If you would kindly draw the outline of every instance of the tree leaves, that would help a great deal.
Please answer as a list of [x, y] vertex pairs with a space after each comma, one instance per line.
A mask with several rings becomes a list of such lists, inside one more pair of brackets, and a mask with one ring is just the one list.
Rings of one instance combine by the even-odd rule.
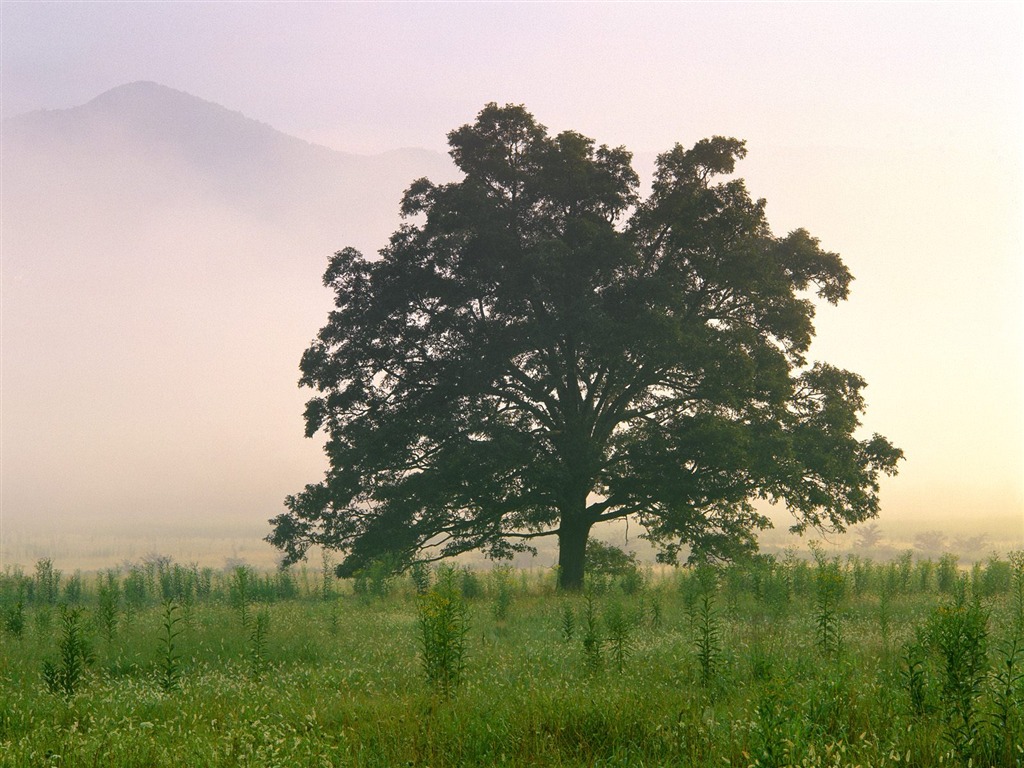
[[833, 303], [846, 298], [852, 277], [840, 259], [802, 229], [777, 238], [766, 223], [763, 200], [752, 200], [741, 179], [726, 178], [746, 153], [744, 142], [719, 136], [659, 155], [651, 195], [640, 201], [630, 153], [568, 131], [551, 138], [523, 107], [488, 104], [475, 122], [449, 133], [452, 157], [466, 178], [439, 187], [424, 179], [414, 181], [402, 200], [404, 223], [374, 261], [348, 248], [332, 257], [323, 280], [336, 294], [335, 311], [301, 360], [301, 384], [318, 391], [306, 408], [307, 436], [325, 431], [330, 468], [323, 482], [289, 498], [270, 538], [293, 561], [313, 543], [341, 548], [349, 571], [387, 552], [405, 561], [482, 548], [503, 557], [543, 535], [584, 537], [595, 522], [632, 515], [671, 560], [685, 543], [706, 556], [729, 556], [754, 546], [753, 531], [768, 524], [750, 503], [758, 497], [788, 504], [797, 526], [841, 527], [877, 514], [878, 474], [894, 472], [902, 453], [878, 435], [864, 442], [854, 438], [864, 406], [861, 378], [827, 365], [806, 366], [804, 357], [813, 336], [814, 306], [807, 292]]

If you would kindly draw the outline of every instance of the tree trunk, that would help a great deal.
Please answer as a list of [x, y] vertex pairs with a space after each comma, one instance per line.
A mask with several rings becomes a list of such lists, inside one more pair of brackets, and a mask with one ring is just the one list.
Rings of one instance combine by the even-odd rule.
[[572, 521], [563, 516], [561, 526], [558, 534], [559, 546], [559, 588], [568, 591], [579, 591], [583, 588], [585, 568], [585, 555], [586, 545], [592, 523], [583, 521]]

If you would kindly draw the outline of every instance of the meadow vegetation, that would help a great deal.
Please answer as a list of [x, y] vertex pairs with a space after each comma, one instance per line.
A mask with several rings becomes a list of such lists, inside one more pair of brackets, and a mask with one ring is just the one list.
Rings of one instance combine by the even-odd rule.
[[420, 567], [396, 578], [383, 563], [346, 582], [334, 579], [329, 557], [319, 567], [262, 572], [243, 565], [217, 571], [156, 558], [95, 574], [64, 574], [46, 559], [27, 572], [9, 568], [0, 575], [0, 766], [390, 766], [523, 765], [584, 766], [1023, 766], [1024, 751], [1024, 552], [989, 558], [964, 570], [953, 555], [916, 560], [910, 552], [891, 562], [832, 556], [814, 547], [808, 558], [794, 551], [723, 566], [711, 564], [653, 573], [620, 553], [599, 551], [582, 594], [560, 594], [553, 572]]

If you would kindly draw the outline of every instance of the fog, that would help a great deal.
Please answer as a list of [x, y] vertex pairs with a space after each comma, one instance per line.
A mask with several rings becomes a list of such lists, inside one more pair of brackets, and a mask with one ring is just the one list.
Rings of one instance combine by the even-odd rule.
[[325, 319], [332, 298], [319, 282], [329, 254], [347, 244], [371, 251], [383, 245], [394, 226], [400, 193], [414, 177], [452, 174], [444, 155], [413, 151], [363, 158], [308, 145], [216, 106], [153, 84], [122, 88], [83, 107], [7, 122], [4, 153], [4, 320], [3, 523], [7, 542], [100, 532], [154, 539], [157, 547], [201, 530], [242, 531], [258, 542], [266, 519], [278, 512], [284, 496], [317, 479], [324, 469], [318, 442], [302, 439], [304, 395], [297, 387], [299, 357]]
[[[377, 251], [397, 225], [400, 193], [416, 177], [448, 180], [455, 173], [444, 153], [413, 148], [362, 157], [311, 144], [241, 115], [247, 92], [221, 106], [164, 86], [144, 82], [58, 104], [65, 109], [4, 116], [2, 157], [3, 369], [0, 567], [51, 555], [65, 566], [100, 567], [153, 551], [215, 563], [234, 556], [269, 565], [275, 555], [261, 540], [285, 496], [322, 477], [319, 441], [303, 439], [302, 409], [308, 394], [297, 388], [299, 356], [326, 318], [331, 298], [319, 281], [329, 254], [344, 246]], [[1024, 317], [1022, 313], [1021, 158], [1019, 142], [971, 141], [950, 132], [962, 110], [937, 111], [914, 118], [891, 104], [894, 123], [872, 124], [871, 140], [854, 141], [849, 126], [809, 143], [759, 126], [747, 134], [749, 155], [738, 169], [754, 196], [768, 198], [768, 219], [778, 234], [803, 226], [844, 259], [856, 277], [849, 302], [819, 309], [812, 357], [850, 368], [868, 380], [864, 433], [881, 432], [907, 452], [898, 477], [883, 482], [881, 524], [892, 547], [910, 546], [920, 531], [987, 534], [987, 545], [1003, 550], [1024, 545]], [[601, 119], [568, 122], [572, 109], [552, 114], [526, 103], [551, 130], [576, 129], [613, 144], [623, 134], [600, 135]], [[1011, 96], [1006, 116], [969, 122], [1019, 132], [1020, 72], [1003, 82]], [[444, 127], [421, 141], [436, 148], [445, 131], [473, 117], [460, 106], [443, 111]], [[8, 67], [4, 89], [26, 102], [23, 69]], [[636, 167], [649, 171], [655, 152], [641, 145]], [[765, 546], [789, 546], [783, 532], [766, 535]], [[626, 530], [612, 527], [602, 535], [625, 544]], [[475, 110], [494, 95], [473, 89]], [[907, 126], [930, 127], [937, 133], [911, 136]], [[689, 145], [711, 131], [673, 138]], [[515, 99], [530, 89], [498, 89]], [[982, 79], [982, 67], [963, 82]]]

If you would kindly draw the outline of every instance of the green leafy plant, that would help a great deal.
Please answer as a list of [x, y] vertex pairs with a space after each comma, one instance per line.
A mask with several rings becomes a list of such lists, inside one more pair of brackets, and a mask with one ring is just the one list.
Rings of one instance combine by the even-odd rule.
[[624, 670], [628, 659], [635, 647], [633, 632], [635, 625], [633, 618], [627, 614], [620, 602], [614, 602], [605, 610], [603, 618], [606, 631], [606, 642], [609, 654], [616, 668], [620, 672]]
[[595, 597], [592, 591], [587, 591], [584, 595], [584, 604], [581, 625], [581, 641], [586, 669], [592, 674], [599, 672], [603, 666], [604, 638], [600, 632], [599, 617], [596, 605]]
[[251, 618], [251, 595], [253, 575], [250, 569], [243, 565], [237, 565], [232, 571], [229, 591], [231, 603], [238, 613], [241, 625], [245, 629], [249, 629]]
[[844, 596], [845, 586], [843, 574], [838, 561], [834, 559], [827, 559], [820, 549], [813, 549], [817, 564], [815, 575], [816, 596], [815, 603], [815, 623], [817, 645], [824, 656], [834, 657], [839, 653], [842, 639], [839, 612], [839, 605]]
[[461, 683], [465, 671], [466, 637], [469, 629], [468, 607], [461, 592], [459, 582], [460, 576], [454, 569], [446, 568], [441, 571], [437, 583], [418, 599], [417, 625], [421, 664], [428, 684], [438, 693], [447, 699]]
[[12, 604], [4, 608], [2, 617], [4, 630], [14, 636], [20, 638], [24, 631], [25, 623], [24, 602], [20, 599]]
[[125, 623], [130, 623], [135, 614], [143, 608], [149, 597], [144, 571], [137, 565], [133, 565], [128, 570], [125, 576], [122, 589], [125, 603]]
[[649, 624], [652, 629], [660, 629], [663, 622], [663, 608], [661, 592], [653, 589], [648, 595], [647, 606], [647, 612]]
[[913, 550], [905, 550], [899, 556], [895, 564], [899, 587], [899, 591], [904, 594], [910, 593], [913, 571]]
[[500, 623], [505, 622], [508, 618], [513, 596], [512, 579], [513, 574], [511, 568], [507, 566], [503, 566], [493, 569], [491, 576], [491, 582], [493, 586], [494, 594], [493, 612], [495, 620]]
[[78, 690], [87, 665], [93, 661], [94, 655], [83, 628], [81, 620], [81, 609], [61, 605], [61, 637], [59, 645], [59, 656], [57, 661], [45, 660], [42, 667], [44, 680], [49, 691], [53, 694], [62, 696], [67, 699], [72, 698]]
[[966, 764], [973, 756], [972, 750], [979, 742], [981, 723], [979, 719], [979, 701], [987, 673], [987, 659], [988, 615], [977, 600], [966, 600], [964, 585], [962, 579], [954, 603], [937, 608], [931, 619], [930, 632], [933, 646], [940, 658], [942, 673], [942, 711], [946, 726], [945, 737], [960, 760]]
[[926, 661], [927, 656], [926, 641], [919, 632], [915, 640], [906, 644], [903, 652], [901, 673], [910, 703], [910, 710], [915, 716], [920, 717], [926, 713], [926, 694], [927, 684]]
[[65, 583], [62, 590], [63, 594], [63, 602], [69, 605], [76, 605], [82, 603], [83, 591], [83, 581], [81, 571], [76, 571]]
[[1019, 635], [1024, 634], [1024, 550], [1010, 553], [1009, 559], [1011, 564], [1011, 587], [1014, 631]]
[[992, 748], [992, 757], [1002, 765], [1012, 765], [1014, 745], [1024, 744], [1024, 722], [1021, 717], [1024, 710], [1024, 692], [1021, 687], [1024, 682], [1024, 670], [1021, 670], [1022, 638], [1015, 633], [1002, 649], [1001, 662], [993, 674], [993, 710], [991, 716], [994, 738]]
[[760, 596], [768, 610], [775, 618], [780, 619], [784, 616], [789, 608], [793, 591], [792, 573], [789, 562], [779, 563], [773, 560], [764, 564], [760, 581]]
[[341, 627], [341, 620], [338, 602], [337, 600], [328, 603], [327, 614], [328, 626], [332, 635], [337, 635]]
[[941, 556], [937, 569], [937, 584], [940, 592], [947, 594], [951, 593], [953, 590], [959, 575], [958, 556], [952, 553], [946, 553]]
[[870, 558], [862, 558], [857, 555], [851, 554], [847, 556], [847, 570], [849, 577], [852, 593], [858, 597], [862, 596], [866, 591], [869, 585], [871, 570], [871, 562]]
[[431, 577], [430, 566], [422, 562], [418, 561], [413, 563], [410, 569], [410, 575], [417, 595], [423, 595], [429, 590], [431, 583]]
[[916, 564], [916, 568], [918, 581], [918, 590], [921, 592], [926, 592], [930, 590], [936, 569], [935, 564], [930, 558], [925, 559], [919, 559]]
[[172, 599], [166, 599], [163, 604], [161, 628], [159, 639], [158, 681], [161, 689], [166, 693], [178, 689], [180, 678], [180, 655], [177, 650], [176, 641], [183, 631], [178, 625], [183, 621], [178, 603]]
[[646, 580], [635, 553], [627, 552], [615, 546], [590, 537], [586, 543], [585, 557], [587, 562], [588, 576], [596, 591], [603, 592], [611, 582], [617, 580], [623, 592], [627, 595], [637, 594], [645, 588]]
[[714, 605], [714, 593], [709, 591], [702, 596], [696, 616], [694, 645], [700, 670], [700, 678], [702, 685], [707, 686], [714, 681], [721, 665], [722, 657], [721, 632], [720, 623]]
[[321, 553], [321, 565], [320, 598], [325, 602], [331, 599], [334, 594], [334, 583], [336, 579], [334, 571], [335, 565], [333, 558], [329, 550], [323, 549]]
[[107, 571], [100, 579], [98, 590], [98, 596], [97, 617], [99, 625], [104, 637], [108, 644], [112, 643], [116, 629], [120, 612], [120, 585], [115, 571]]
[[789, 764], [786, 758], [787, 747], [786, 738], [791, 719], [785, 689], [781, 682], [773, 679], [764, 689], [758, 701], [755, 712], [753, 748], [756, 761], [753, 765], [774, 768]]
[[35, 569], [34, 592], [36, 600], [41, 603], [51, 605], [55, 604], [59, 597], [62, 572], [54, 568], [50, 558], [42, 558], [36, 562]]
[[391, 591], [396, 573], [396, 562], [394, 557], [386, 554], [372, 560], [364, 567], [353, 573], [353, 591], [365, 602], [375, 598], [385, 598]]
[[250, 669], [254, 677], [260, 677], [266, 665], [267, 643], [267, 635], [270, 623], [270, 613], [264, 608], [257, 612], [252, 622], [249, 635], [249, 654]]
[[576, 613], [572, 605], [568, 602], [563, 602], [559, 615], [560, 619], [560, 631], [562, 639], [567, 642], [572, 640], [576, 631]]
[[893, 595], [891, 586], [885, 582], [880, 589], [878, 608], [878, 618], [879, 628], [884, 646], [888, 650], [891, 628]]
[[483, 587], [481, 581], [476, 572], [469, 568], [461, 569], [460, 589], [463, 597], [467, 599], [473, 599], [480, 598], [483, 594]]
[[713, 565], [705, 561], [701, 561], [686, 575], [681, 583], [684, 604], [692, 624], [696, 619], [702, 597], [717, 591], [719, 575], [718, 569]]

